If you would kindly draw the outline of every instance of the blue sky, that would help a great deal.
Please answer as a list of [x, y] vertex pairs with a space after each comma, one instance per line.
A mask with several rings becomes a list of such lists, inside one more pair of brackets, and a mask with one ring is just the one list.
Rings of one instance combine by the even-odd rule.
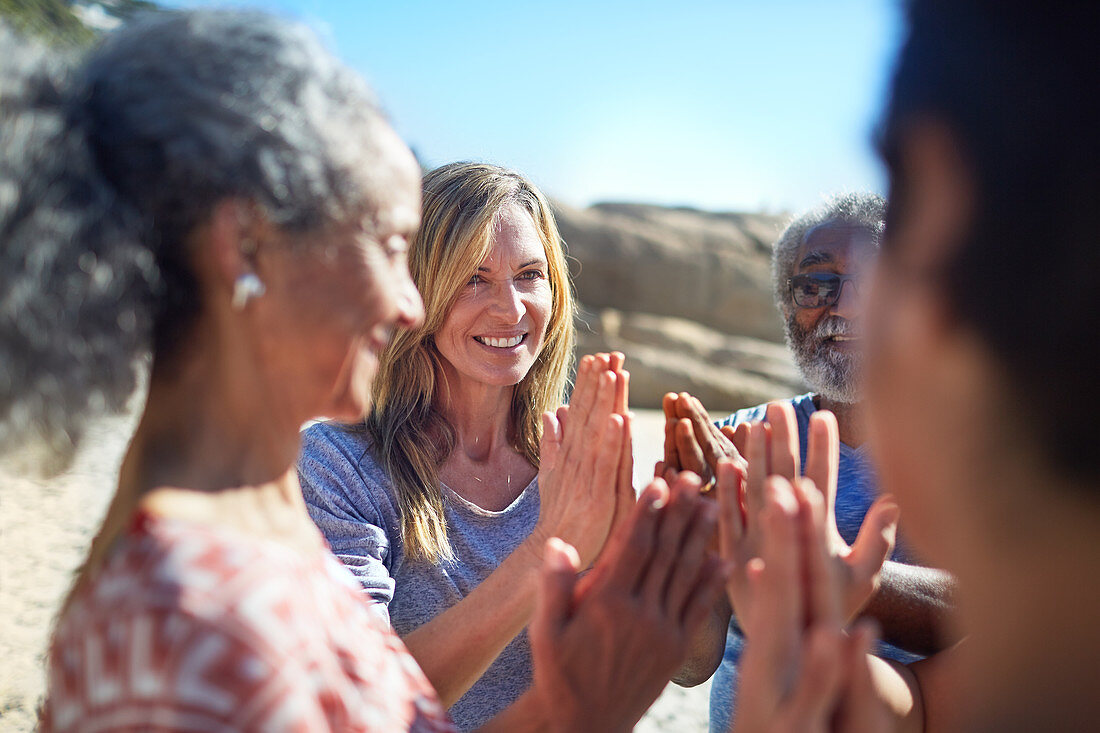
[[[366, 76], [378, 92], [398, 131], [429, 166], [460, 159], [486, 160], [522, 170], [551, 195], [574, 205], [610, 200], [685, 205], [718, 210], [797, 210], [814, 204], [822, 194], [841, 189], [884, 189], [884, 179], [868, 141], [899, 39], [900, 13], [895, 0], [828, 0], [617, 2], [447, 2], [351, 0], [271, 0], [238, 4], [270, 9], [313, 25], [339, 56]], [[185, 6], [235, 3], [177, 0], [169, 4]]]

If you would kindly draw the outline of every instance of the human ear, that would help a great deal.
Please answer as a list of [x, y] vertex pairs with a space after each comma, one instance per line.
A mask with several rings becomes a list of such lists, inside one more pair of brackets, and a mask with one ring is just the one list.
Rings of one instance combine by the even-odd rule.
[[236, 298], [242, 278], [256, 278], [259, 267], [258, 244], [262, 237], [263, 222], [248, 202], [231, 198], [217, 202], [205, 225], [201, 227], [196, 238], [196, 255], [201, 267], [209, 272], [218, 289], [230, 292]]

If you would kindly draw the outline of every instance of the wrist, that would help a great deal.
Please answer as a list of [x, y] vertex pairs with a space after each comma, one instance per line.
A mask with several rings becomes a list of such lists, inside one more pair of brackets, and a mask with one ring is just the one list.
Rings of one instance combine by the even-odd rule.
[[524, 559], [527, 563], [536, 568], [540, 568], [542, 564], [546, 543], [554, 535], [537, 523], [531, 533], [518, 546], [514, 554]]

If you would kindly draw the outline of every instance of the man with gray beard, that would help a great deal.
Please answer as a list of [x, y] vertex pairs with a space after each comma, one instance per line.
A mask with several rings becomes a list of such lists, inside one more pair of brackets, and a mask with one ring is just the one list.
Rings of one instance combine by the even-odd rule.
[[[841, 443], [837, 493], [834, 507], [838, 532], [856, 555], [856, 539], [872, 504], [878, 496], [877, 483], [867, 450], [862, 399], [863, 352], [861, 338], [864, 293], [884, 229], [886, 201], [875, 194], [851, 193], [829, 197], [821, 205], [795, 218], [779, 237], [773, 251], [773, 284], [776, 303], [785, 325], [786, 340], [805, 382], [814, 391], [790, 399], [797, 421], [801, 454], [800, 465], [805, 466], [810, 415], [817, 410], [830, 410], [836, 415]], [[950, 605], [952, 579], [944, 572], [915, 565], [901, 542], [881, 571], [879, 587], [862, 613], [879, 621], [884, 639], [875, 653], [899, 663], [909, 663], [944, 646], [943, 615]], [[690, 469], [714, 476], [714, 464], [723, 451], [713, 446], [734, 435], [733, 428], [766, 418], [767, 404], [741, 410], [716, 424], [725, 428], [725, 438], [716, 435], [700, 401], [685, 393], [666, 395], [664, 405], [667, 418], [665, 460], [661, 469]], [[711, 688], [710, 731], [727, 731], [736, 702], [737, 664], [745, 641], [728, 605], [716, 609], [708, 632], [700, 637], [694, 656], [674, 680], [687, 686], [704, 681], [721, 661]]]

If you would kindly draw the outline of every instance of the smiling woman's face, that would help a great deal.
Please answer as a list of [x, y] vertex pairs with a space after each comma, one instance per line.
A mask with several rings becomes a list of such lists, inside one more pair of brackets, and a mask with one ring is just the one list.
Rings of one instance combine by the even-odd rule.
[[532, 217], [520, 207], [508, 206], [496, 218], [489, 254], [468, 281], [463, 285], [442, 326], [434, 337], [439, 352], [444, 359], [447, 376], [453, 387], [461, 390], [464, 383], [504, 387], [515, 386], [527, 375], [543, 347], [547, 325], [551, 317], [553, 301], [544, 246]]

